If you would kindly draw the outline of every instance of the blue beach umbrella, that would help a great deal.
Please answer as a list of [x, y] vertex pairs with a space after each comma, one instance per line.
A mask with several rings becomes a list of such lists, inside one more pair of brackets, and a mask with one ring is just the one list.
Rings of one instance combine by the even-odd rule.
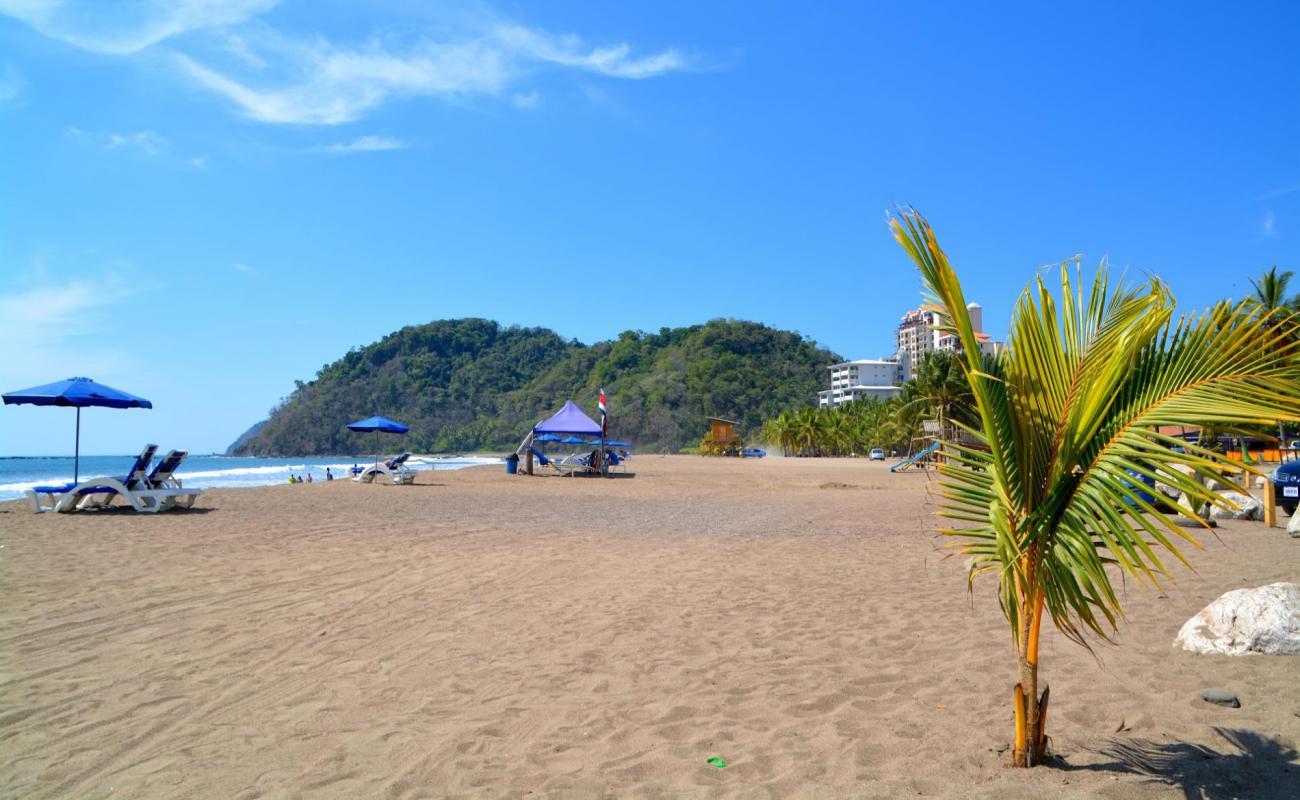
[[70, 407], [76, 407], [76, 434], [74, 456], [74, 484], [79, 478], [79, 446], [80, 412], [83, 407], [132, 408], [152, 408], [151, 401], [96, 382], [86, 377], [75, 377], [49, 384], [2, 394], [4, 405], [25, 404]]
[[409, 427], [403, 424], [378, 415], [346, 425], [349, 430], [360, 432], [374, 432], [376, 436], [376, 461], [378, 461], [378, 433], [404, 434], [409, 431]]

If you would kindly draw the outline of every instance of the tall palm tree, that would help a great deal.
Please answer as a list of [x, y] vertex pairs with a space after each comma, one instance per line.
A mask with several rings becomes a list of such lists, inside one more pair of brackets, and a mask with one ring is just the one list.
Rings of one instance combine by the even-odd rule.
[[1290, 298], [1286, 296], [1288, 286], [1294, 275], [1293, 271], [1278, 272], [1278, 268], [1275, 264], [1271, 269], [1261, 275], [1260, 280], [1250, 279], [1255, 291], [1254, 296], [1247, 299], [1268, 311], [1288, 308], [1295, 309], [1299, 298]]
[[894, 235], [920, 269], [928, 293], [941, 303], [964, 347], [963, 366], [974, 395], [978, 422], [966, 428], [983, 446], [948, 444], [940, 473], [945, 498], [940, 515], [966, 524], [947, 531], [969, 556], [970, 580], [985, 572], [995, 577], [1017, 655], [1019, 680], [1011, 694], [1016, 725], [1012, 761], [1020, 767], [1040, 763], [1047, 755], [1046, 717], [1049, 691], [1038, 692], [1039, 631], [1045, 613], [1064, 637], [1086, 646], [1089, 633], [1109, 639], [1124, 611], [1111, 579], [1117, 572], [1157, 586], [1169, 575], [1160, 550], [1186, 563], [1181, 547], [1196, 540], [1152, 507], [1130, 483], [1129, 469], [1183, 491], [1194, 509], [1207, 502], [1230, 509], [1233, 505], [1200, 482], [1224, 471], [1242, 473], [1243, 467], [1213, 460], [1213, 453], [1159, 433], [1158, 425], [1254, 424], [1278, 418], [1296, 420], [1300, 386], [1296, 339], [1288, 338], [1295, 324], [1290, 318], [1223, 303], [1199, 315], [1174, 318], [1174, 298], [1156, 277], [1134, 286], [1111, 282], [1104, 263], [1086, 291], [1077, 272], [1062, 264], [1059, 302], [1040, 279], [1023, 292], [1015, 308], [1007, 349], [996, 356], [981, 356], [959, 282], [927, 221], [913, 210], [892, 221]]
[[[1284, 313], [1300, 311], [1300, 296], [1287, 298], [1287, 288], [1294, 275], [1293, 271], [1278, 272], [1278, 268], [1275, 264], [1257, 280], [1252, 278], [1251, 282], [1254, 287], [1254, 297], [1247, 297], [1247, 303], [1254, 304], [1265, 313]], [[1277, 420], [1279, 447], [1285, 446], [1285, 428], [1282, 420]]]
[[796, 412], [792, 424], [792, 443], [796, 451], [804, 454], [813, 455], [819, 453], [824, 442], [823, 419], [816, 408], [806, 407]]
[[969, 421], [969, 411], [973, 404], [970, 387], [965, 375], [961, 360], [956, 354], [949, 352], [933, 352], [927, 354], [919, 363], [905, 391], [906, 403], [913, 409], [934, 415], [940, 421], [940, 430], [946, 434], [951, 421], [964, 417]]

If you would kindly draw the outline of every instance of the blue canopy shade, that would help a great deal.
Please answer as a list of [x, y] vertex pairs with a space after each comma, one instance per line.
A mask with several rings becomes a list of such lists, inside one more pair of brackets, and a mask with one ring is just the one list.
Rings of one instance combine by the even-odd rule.
[[79, 436], [81, 407], [104, 407], [121, 409], [132, 408], [152, 408], [151, 401], [96, 382], [86, 377], [74, 377], [65, 380], [0, 395], [5, 405], [27, 404], [45, 406], [73, 407], [77, 409], [74, 457], [74, 484], [79, 480]]
[[605, 444], [607, 447], [611, 447], [628, 448], [633, 446], [631, 442], [618, 441], [614, 441], [606, 441]]
[[594, 435], [600, 435], [602, 430], [599, 424], [595, 422], [570, 400], [553, 416], [534, 427], [534, 433], [576, 434]]
[[360, 432], [379, 432], [401, 434], [409, 431], [409, 427], [405, 425], [381, 416], [375, 416], [346, 425], [349, 430]]
[[2, 394], [4, 404], [50, 405], [67, 407], [152, 408], [152, 403], [148, 400], [96, 382], [86, 377], [76, 377], [27, 389]]

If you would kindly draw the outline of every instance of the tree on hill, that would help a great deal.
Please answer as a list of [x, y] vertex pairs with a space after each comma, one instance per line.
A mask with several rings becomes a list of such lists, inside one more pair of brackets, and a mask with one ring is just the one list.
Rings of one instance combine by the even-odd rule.
[[813, 403], [827, 364], [840, 358], [798, 335], [750, 322], [727, 319], [653, 333], [626, 331], [613, 340], [586, 346], [541, 328], [503, 327], [489, 320], [463, 319], [406, 327], [323, 367], [314, 380], [298, 383], [293, 393], [273, 411], [263, 427], [235, 448], [239, 454], [266, 455], [364, 452], [370, 445], [343, 428], [349, 421], [379, 413], [412, 426], [401, 447], [419, 452], [456, 452], [512, 448], [531, 426], [551, 413], [566, 399], [573, 399], [594, 414], [597, 389], [604, 387], [609, 401], [611, 433], [635, 442], [640, 449], [674, 452], [701, 439], [710, 415], [739, 419], [742, 430], [757, 434], [763, 421], [785, 408]]

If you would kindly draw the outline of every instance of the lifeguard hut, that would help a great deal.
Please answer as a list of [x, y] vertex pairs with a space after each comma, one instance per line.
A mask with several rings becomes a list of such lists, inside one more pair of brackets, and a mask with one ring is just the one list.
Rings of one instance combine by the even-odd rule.
[[701, 441], [699, 451], [704, 455], [739, 456], [743, 453], [743, 443], [735, 428], [740, 422], [716, 417], [709, 417], [710, 430]]

